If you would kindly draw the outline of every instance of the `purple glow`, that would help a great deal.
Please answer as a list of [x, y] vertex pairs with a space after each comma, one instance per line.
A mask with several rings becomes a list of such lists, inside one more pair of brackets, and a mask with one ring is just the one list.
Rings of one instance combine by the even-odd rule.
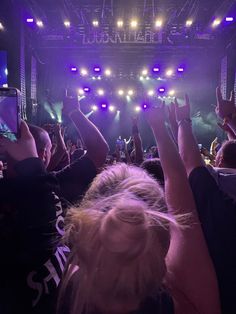
[[90, 88], [89, 87], [85, 87], [83, 88], [84, 92], [90, 92]]
[[101, 68], [99, 67], [94, 67], [94, 72], [101, 72]]
[[107, 104], [103, 104], [105, 103], [101, 104], [101, 106], [103, 109], [107, 108]]
[[143, 108], [144, 110], [148, 108], [148, 105], [147, 104], [143, 104]]
[[184, 68], [182, 67], [178, 67], [177, 71], [180, 72], [184, 72]]
[[162, 87], [157, 90], [161, 93], [164, 93], [165, 92], [165, 88], [163, 87]]
[[27, 18], [26, 21], [28, 23], [33, 23], [34, 21], [34, 19], [32, 18]]
[[225, 20], [227, 22], [233, 22], [234, 20], [234, 18], [232, 17], [226, 17]]
[[160, 68], [158, 67], [153, 67], [153, 72], [159, 72], [160, 70]]
[[73, 67], [75, 66], [71, 67], [71, 72], [77, 72], [77, 67]]

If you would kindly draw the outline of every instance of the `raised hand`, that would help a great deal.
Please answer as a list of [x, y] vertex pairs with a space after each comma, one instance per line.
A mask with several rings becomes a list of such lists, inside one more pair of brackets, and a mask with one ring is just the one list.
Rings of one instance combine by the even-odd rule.
[[22, 119], [20, 128], [21, 132], [21, 136], [18, 140], [14, 142], [8, 139], [9, 138], [1, 137], [0, 140], [0, 145], [3, 151], [9, 155], [13, 160], [17, 161], [21, 161], [25, 159], [34, 157], [38, 157], [37, 151], [34, 139], [25, 121], [24, 122]]
[[180, 107], [178, 102], [176, 97], [175, 100], [175, 109], [176, 119], [179, 124], [181, 121], [190, 119], [190, 103], [189, 98], [187, 94], [185, 94], [185, 103], [184, 105]]
[[157, 126], [162, 125], [164, 124], [166, 120], [165, 109], [165, 102], [162, 102], [159, 106], [153, 107], [150, 108], [146, 110], [146, 118], [148, 122], [151, 127], [152, 128], [159, 127]]
[[63, 106], [62, 111], [64, 115], [69, 116], [70, 116], [71, 113], [75, 111], [80, 110], [80, 105], [78, 99], [75, 97], [65, 97], [63, 101]]
[[234, 91], [231, 91], [231, 96], [229, 100], [224, 100], [221, 92], [220, 87], [217, 87], [216, 91], [217, 105], [215, 111], [218, 117], [224, 119], [231, 118], [233, 114], [236, 114], [235, 99], [235, 95]]

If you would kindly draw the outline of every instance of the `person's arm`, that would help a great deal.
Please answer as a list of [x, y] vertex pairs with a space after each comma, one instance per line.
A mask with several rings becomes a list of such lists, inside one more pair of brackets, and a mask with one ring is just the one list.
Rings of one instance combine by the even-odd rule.
[[180, 154], [185, 166], [188, 176], [193, 169], [200, 166], [204, 166], [205, 164], [202, 158], [195, 138], [192, 131], [192, 125], [190, 117], [190, 105], [188, 96], [186, 94], [185, 99], [185, 105], [180, 108], [176, 98], [175, 102], [176, 116], [179, 127], [178, 132], [178, 142], [179, 150]]
[[64, 167], [70, 164], [69, 152], [67, 150], [62, 133], [61, 126], [62, 125], [56, 124], [54, 128], [54, 132], [56, 139], [56, 147], [55, 151], [52, 155], [48, 166], [47, 169], [48, 171], [52, 171], [56, 169], [59, 164], [60, 164], [62, 160], [64, 160], [63, 165]]
[[74, 124], [81, 137], [82, 138], [87, 150], [87, 155], [92, 161], [95, 164], [96, 168], [102, 167], [105, 162], [109, 149], [107, 143], [102, 135], [95, 125], [84, 115], [80, 109], [79, 103], [78, 103], [77, 99], [71, 98], [66, 98], [63, 105], [63, 111], [70, 119]]
[[182, 229], [173, 225], [170, 226], [171, 238], [170, 248], [167, 257], [167, 268], [169, 271], [166, 278], [167, 284], [172, 291], [175, 303], [175, 313], [199, 313], [203, 314], [216, 313], [220, 313], [218, 288], [215, 274], [198, 218], [193, 197], [188, 181], [186, 172], [175, 145], [169, 135], [165, 125], [164, 112], [164, 107], [160, 108], [153, 108], [148, 111], [148, 120], [152, 129], [158, 145], [160, 158], [165, 178], [165, 196], [169, 212], [174, 215], [189, 215], [189, 219], [184, 222], [189, 225]]
[[[227, 123], [221, 123], [219, 122], [217, 123], [220, 128], [225, 132], [228, 138], [228, 140], [234, 140], [236, 139], [236, 135], [235, 134], [231, 128]], [[235, 130], [236, 128], [236, 123], [235, 125]], [[233, 124], [232, 127], [233, 129]]]
[[169, 122], [171, 130], [172, 135], [175, 142], [177, 145], [178, 137], [178, 125], [176, 120], [175, 109], [175, 105], [172, 101], [170, 105], [168, 108]]

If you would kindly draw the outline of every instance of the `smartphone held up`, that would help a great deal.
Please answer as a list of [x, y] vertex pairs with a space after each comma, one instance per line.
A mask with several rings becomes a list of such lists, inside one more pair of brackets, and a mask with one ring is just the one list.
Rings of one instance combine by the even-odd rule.
[[1, 134], [13, 140], [20, 137], [20, 92], [18, 89], [9, 87], [10, 88], [2, 88], [1, 86], [0, 91], [0, 134]]

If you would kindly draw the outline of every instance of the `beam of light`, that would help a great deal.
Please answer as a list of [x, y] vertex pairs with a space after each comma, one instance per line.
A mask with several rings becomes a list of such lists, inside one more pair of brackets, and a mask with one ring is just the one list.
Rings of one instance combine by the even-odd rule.
[[122, 28], [124, 24], [123, 20], [119, 19], [117, 22], [117, 26], [118, 28]]
[[62, 110], [63, 104], [62, 102], [58, 102], [54, 104], [53, 107], [54, 111], [56, 115], [56, 118], [59, 123], [62, 123]]
[[120, 110], [117, 110], [116, 115], [114, 119], [115, 122], [119, 122], [120, 120]]
[[187, 27], [191, 27], [193, 23], [193, 20], [190, 19], [186, 21], [185, 26]]
[[51, 106], [50, 106], [46, 101], [43, 105], [46, 112], [49, 114], [51, 118], [55, 120], [56, 119], [55, 115], [52, 110]]
[[89, 113], [85, 114], [85, 115], [88, 119], [94, 112], [92, 109]]
[[37, 20], [36, 23], [39, 28], [42, 28], [44, 26], [43, 21], [39, 20]]
[[71, 24], [69, 20], [65, 20], [64, 22], [64, 26], [67, 28], [70, 28]]

